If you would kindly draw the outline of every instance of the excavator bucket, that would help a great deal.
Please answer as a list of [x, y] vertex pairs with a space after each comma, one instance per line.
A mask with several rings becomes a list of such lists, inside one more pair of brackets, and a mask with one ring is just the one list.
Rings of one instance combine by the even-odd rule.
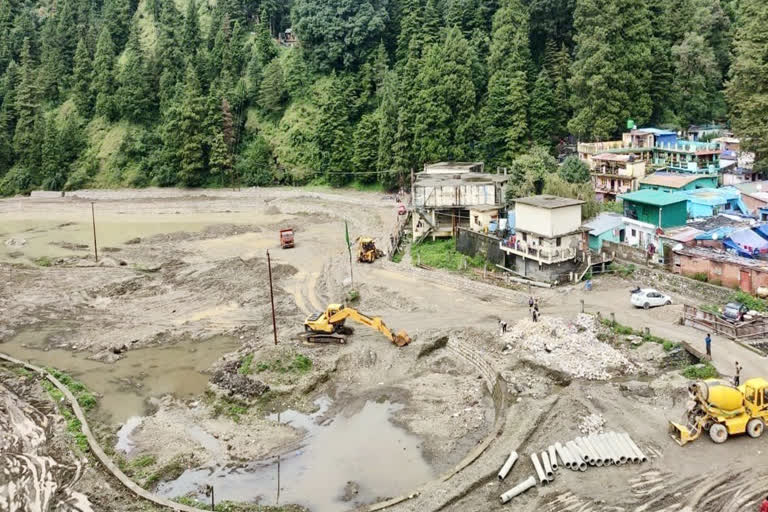
[[695, 430], [692, 432], [686, 426], [670, 421], [669, 424], [669, 433], [673, 440], [681, 446], [683, 446], [689, 442], [693, 441], [698, 438], [700, 432]]
[[398, 347], [402, 347], [412, 342], [412, 340], [404, 330], [401, 330], [394, 336], [393, 341]]

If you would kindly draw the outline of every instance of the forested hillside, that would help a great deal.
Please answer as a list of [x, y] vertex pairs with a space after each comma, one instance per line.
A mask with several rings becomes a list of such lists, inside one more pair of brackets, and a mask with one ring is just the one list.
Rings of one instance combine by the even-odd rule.
[[[539, 160], [569, 133], [583, 140], [604, 140], [618, 135], [630, 117], [637, 123], [683, 128], [692, 123], [728, 121], [760, 159], [768, 145], [768, 4], [760, 0], [277, 0], [0, 0], [0, 194], [90, 186], [211, 186], [322, 183], [338, 186], [351, 183], [395, 186], [426, 161], [481, 159], [491, 169]], [[292, 49], [278, 44], [275, 38], [290, 26], [301, 43]]]

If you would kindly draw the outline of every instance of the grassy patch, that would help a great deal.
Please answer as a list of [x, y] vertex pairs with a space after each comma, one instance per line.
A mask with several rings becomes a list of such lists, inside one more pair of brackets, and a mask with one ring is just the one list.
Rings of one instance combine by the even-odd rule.
[[251, 368], [254, 356], [252, 353], [243, 357], [240, 361], [239, 370], [238, 368], [238, 373], [243, 375], [247, 375], [251, 372]]
[[404, 251], [400, 250], [396, 251], [391, 260], [395, 263], [400, 263], [403, 259], [404, 255]]
[[720, 375], [715, 368], [709, 363], [702, 365], [692, 365], [685, 368], [682, 373], [686, 378], [693, 380], [698, 380], [718, 377]]
[[411, 252], [412, 260], [415, 265], [419, 263], [430, 267], [439, 268], [450, 270], [463, 270], [470, 267], [482, 268], [485, 262], [485, 258], [481, 255], [477, 255], [470, 257], [460, 253], [456, 249], [453, 239], [443, 239], [445, 240], [426, 241], [411, 248]]
[[143, 487], [146, 489], [153, 489], [159, 483], [163, 481], [168, 481], [177, 479], [191, 464], [194, 457], [182, 454], [173, 458], [173, 459], [149, 475], [144, 482]]
[[707, 282], [708, 280], [708, 274], [703, 272], [699, 272], [691, 275], [691, 278], [698, 281], [703, 282]]
[[[254, 504], [232, 502], [230, 501], [223, 501], [215, 504], [214, 512], [303, 512], [307, 510], [302, 507], [294, 505], [278, 506], [269, 506]], [[174, 502], [204, 510], [210, 510], [210, 503], [208, 499], [199, 500], [188, 497], [180, 497], [172, 499]]]
[[45, 256], [41, 256], [41, 257], [35, 259], [34, 262], [39, 266], [44, 267], [48, 267], [52, 266], [53, 262], [52, 261], [49, 257]]
[[639, 331], [632, 328], [604, 318], [600, 321], [603, 325], [611, 329], [612, 333], [617, 336], [628, 336], [632, 335], [642, 337], [643, 343], [650, 342], [659, 344], [668, 352], [680, 346], [680, 343], [676, 342]]
[[96, 399], [87, 389], [83, 384], [64, 373], [50, 367], [45, 369], [69, 389], [75, 397], [83, 410], [87, 412], [96, 407], [97, 403]]
[[225, 416], [237, 423], [240, 421], [241, 417], [247, 413], [249, 409], [249, 404], [238, 399], [224, 396], [213, 403], [213, 411], [214, 417]]
[[281, 359], [276, 359], [272, 361], [261, 361], [256, 364], [256, 372], [259, 373], [270, 371], [276, 373], [295, 373], [302, 374], [311, 370], [313, 364], [311, 359], [301, 354], [297, 354], [286, 363]]
[[633, 275], [636, 269], [635, 264], [630, 264], [626, 265], [615, 263], [610, 263], [609, 270], [613, 271], [617, 274], [625, 278], [629, 277]]
[[[43, 387], [57, 404], [61, 404], [59, 411], [66, 421], [68, 431], [72, 437], [74, 442], [83, 452], [87, 452], [89, 448], [86, 436], [82, 433], [82, 424], [68, 405], [60, 403], [65, 399], [64, 394], [50, 382], [44, 379], [41, 383]], [[92, 410], [97, 404], [97, 400], [87, 389], [83, 384], [64, 373], [52, 368], [45, 369], [51, 374], [72, 392], [81, 408], [86, 412]]]

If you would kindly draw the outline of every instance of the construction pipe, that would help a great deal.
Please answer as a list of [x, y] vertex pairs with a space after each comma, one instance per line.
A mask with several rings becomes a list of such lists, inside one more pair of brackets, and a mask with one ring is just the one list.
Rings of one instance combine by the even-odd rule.
[[619, 449], [623, 457], [625, 462], [632, 462], [632, 460], [635, 455], [633, 451], [623, 440], [617, 432], [611, 432], [611, 436], [614, 443]]
[[634, 451], [627, 441], [623, 434], [615, 433], [615, 438], [622, 447], [627, 454], [627, 458], [628, 462], [635, 463], [640, 463], [640, 458]]
[[573, 459], [572, 459], [571, 455], [565, 447], [561, 443], [557, 442], [555, 445], [555, 448], [559, 456], [563, 463], [563, 466], [567, 468], [567, 469], [571, 469]]
[[588, 436], [583, 439], [587, 445], [592, 451], [595, 457], [595, 465], [598, 467], [602, 467], [604, 464], [604, 459], [599, 451], [592, 441], [593, 441], [593, 436]]
[[591, 462], [591, 456], [588, 452], [583, 444], [581, 443], [580, 438], [574, 438], [573, 442], [577, 449], [579, 455], [583, 461], [589, 465]]
[[502, 494], [500, 497], [502, 504], [509, 502], [513, 498], [531, 488], [536, 485], [536, 479], [532, 476], [531, 476], [508, 491]]
[[554, 445], [550, 445], [548, 448], [548, 453], [550, 461], [550, 464], [553, 471], [557, 471], [559, 467], [558, 464], [557, 459], [556, 450]]
[[586, 436], [581, 438], [583, 443], [591, 454], [593, 465], [597, 466], [601, 462], [600, 457], [596, 449], [592, 445], [588, 436]]
[[647, 458], [631, 438], [628, 433], [622, 433], [623, 437], [627, 440], [629, 444], [640, 459], [640, 462], [645, 462], [648, 460]]
[[548, 454], [545, 449], [540, 455], [544, 472], [547, 479], [550, 482], [554, 480], [554, 473], [551, 467]]
[[543, 486], [549, 483], [549, 481], [547, 478], [539, 461], [536, 452], [530, 455], [532, 461], [540, 482]]
[[577, 445], [582, 449], [583, 458], [588, 465], [592, 466], [596, 465], [596, 458], [585, 442], [583, 437], [578, 437], [575, 441]]
[[613, 464], [617, 465], [622, 463], [620, 455], [619, 455], [617, 447], [614, 444], [609, 434], [605, 433], [602, 437], [602, 440], [604, 444], [609, 451]]
[[609, 465], [614, 464], [614, 456], [613, 452], [611, 448], [607, 443], [604, 435], [599, 435], [594, 437], [593, 444], [596, 445], [605, 465]]
[[587, 465], [579, 453], [579, 449], [576, 445], [574, 441], [570, 440], [566, 445], [566, 446], [573, 455], [575, 459], [575, 463], [572, 467], [573, 470], [586, 471]]
[[508, 457], [499, 472], [498, 475], [499, 480], [503, 480], [508, 474], [517, 460], [518, 460], [518, 456], [517, 452], [513, 450]]

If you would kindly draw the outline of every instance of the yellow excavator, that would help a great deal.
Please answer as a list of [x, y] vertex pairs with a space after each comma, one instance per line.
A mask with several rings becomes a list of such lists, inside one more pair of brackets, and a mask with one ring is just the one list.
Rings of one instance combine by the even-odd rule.
[[402, 330], [396, 333], [385, 325], [381, 318], [368, 316], [352, 308], [339, 304], [330, 304], [326, 311], [316, 313], [309, 316], [304, 322], [305, 332], [302, 336], [306, 341], [316, 343], [325, 343], [330, 342], [345, 343], [349, 329], [345, 327], [345, 321], [350, 318], [362, 324], [377, 330], [383, 334], [398, 347], [405, 346], [413, 340]]
[[697, 439], [705, 430], [713, 441], [718, 444], [725, 442], [730, 435], [747, 433], [752, 438], [759, 438], [765, 429], [765, 423], [768, 419], [768, 380], [761, 378], [753, 378], [738, 387], [717, 379], [710, 379], [691, 383], [688, 389], [690, 398], [685, 419], [686, 425], [670, 422], [669, 428], [672, 438], [682, 446]]
[[375, 241], [371, 238], [364, 238], [360, 237], [358, 244], [358, 262], [369, 263], [373, 263], [378, 258], [382, 257], [384, 253], [376, 248]]

